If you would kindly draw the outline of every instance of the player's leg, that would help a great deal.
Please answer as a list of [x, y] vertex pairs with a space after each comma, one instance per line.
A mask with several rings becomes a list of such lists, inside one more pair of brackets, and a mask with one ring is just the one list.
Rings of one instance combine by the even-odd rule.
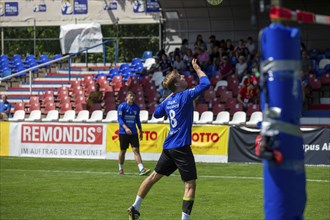
[[149, 174], [151, 170], [147, 168], [145, 168], [142, 162], [142, 159], [139, 148], [139, 141], [137, 133], [136, 135], [131, 135], [130, 139], [130, 143], [132, 146], [132, 150], [134, 154], [135, 160], [138, 166], [139, 170], [139, 174], [141, 175], [145, 175]]
[[182, 220], [189, 220], [190, 218], [190, 216], [194, 202], [196, 187], [196, 180], [192, 180], [184, 182], [185, 188], [183, 200], [182, 207]]
[[[159, 159], [155, 168], [155, 172], [154, 170], [151, 175], [146, 178], [141, 184], [138, 191], [135, 202], [134, 203], [130, 208], [129, 206], [128, 212], [130, 219], [137, 219], [140, 215], [139, 211], [141, 203], [148, 193], [154, 184], [161, 179], [164, 175], [168, 176], [174, 172], [177, 168], [175, 164], [172, 159], [172, 158], [169, 157], [168, 152], [163, 150], [163, 151]], [[136, 218], [133, 217], [138, 217]]]
[[127, 138], [127, 135], [123, 134], [119, 134], [120, 147], [120, 151], [118, 157], [119, 174], [124, 174], [124, 167], [125, 157], [126, 151], [129, 145], [129, 142]]
[[190, 146], [185, 146], [180, 148], [174, 149], [171, 151], [171, 155], [172, 155], [180, 173], [181, 177], [184, 182], [185, 189], [183, 198], [182, 207], [182, 220], [189, 220], [192, 209], [194, 202], [195, 193], [196, 189], [196, 184], [197, 174], [195, 160], [191, 150]]

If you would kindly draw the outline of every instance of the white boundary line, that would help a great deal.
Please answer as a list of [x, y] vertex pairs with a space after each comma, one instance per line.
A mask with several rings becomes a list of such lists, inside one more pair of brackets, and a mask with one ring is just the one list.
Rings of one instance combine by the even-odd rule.
[[[87, 171], [76, 171], [56, 170], [34, 170], [14, 169], [1, 169], [1, 171], [18, 172], [36, 172], [55, 173], [64, 173], [83, 174], [89, 174], [114, 175], [118, 175], [118, 173], [116, 172], [107, 172]], [[198, 178], [202, 178], [219, 179], [238, 179], [257, 180], [263, 180], [263, 178], [262, 177], [258, 177], [238, 176], [212, 176], [208, 175], [202, 176], [204, 175], [199, 175]], [[330, 183], [330, 180], [309, 179], [306, 180], [309, 182], [319, 182]], [[138, 172], [134, 173], [129, 173], [125, 172], [125, 175], [138, 175]], [[178, 176], [180, 175], [173, 174], [170, 176]]]

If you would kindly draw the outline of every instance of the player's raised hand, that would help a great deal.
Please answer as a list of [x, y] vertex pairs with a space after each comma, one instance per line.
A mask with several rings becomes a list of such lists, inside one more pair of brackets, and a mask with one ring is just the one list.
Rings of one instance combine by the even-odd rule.
[[195, 58], [193, 59], [192, 60], [192, 65], [195, 71], [200, 70], [201, 69], [199, 65], [197, 63], [197, 59]]

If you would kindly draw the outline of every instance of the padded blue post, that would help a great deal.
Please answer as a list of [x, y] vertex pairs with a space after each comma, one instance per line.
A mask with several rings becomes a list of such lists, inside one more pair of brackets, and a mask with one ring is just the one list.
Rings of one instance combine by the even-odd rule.
[[[300, 30], [296, 28], [289, 28], [279, 24], [272, 24], [264, 29], [260, 38], [262, 58], [263, 63], [261, 69], [268, 65], [268, 70], [264, 71], [265, 75], [261, 82], [264, 86], [261, 93], [262, 110], [264, 113], [264, 120], [262, 123], [261, 134], [272, 138], [272, 142], [268, 142], [270, 149], [275, 149], [279, 151], [283, 157], [283, 161], [277, 162], [273, 159], [263, 159], [264, 189], [264, 205], [265, 219], [278, 220], [296, 220], [303, 219], [303, 214], [306, 203], [306, 180], [304, 164], [303, 140], [299, 129], [302, 106], [302, 97], [300, 75]], [[268, 114], [270, 109], [276, 109], [278, 114]]]

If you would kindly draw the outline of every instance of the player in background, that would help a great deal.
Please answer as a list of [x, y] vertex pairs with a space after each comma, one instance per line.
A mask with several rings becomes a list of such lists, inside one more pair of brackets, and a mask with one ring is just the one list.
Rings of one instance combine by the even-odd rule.
[[135, 93], [129, 90], [126, 96], [126, 101], [122, 103], [118, 106], [118, 120], [120, 128], [119, 129], [119, 139], [120, 143], [119, 162], [119, 174], [124, 174], [124, 164], [126, 151], [130, 144], [131, 144], [135, 159], [138, 165], [140, 175], [146, 175], [150, 173], [150, 169], [144, 168], [141, 157], [139, 149], [139, 139], [137, 130], [136, 126], [138, 126], [140, 135], [140, 140], [142, 140], [142, 128], [140, 118], [140, 107], [134, 103], [135, 97]]
[[168, 176], [178, 169], [185, 187], [182, 205], [182, 220], [189, 220], [193, 205], [196, 187], [196, 183], [197, 175], [195, 161], [190, 145], [192, 141], [191, 141], [193, 118], [193, 100], [210, 87], [210, 82], [208, 78], [198, 65], [196, 59], [192, 59], [192, 65], [199, 78], [199, 84], [194, 88], [190, 89], [186, 89], [188, 85], [184, 77], [174, 70], [164, 77], [163, 85], [164, 89], [169, 89], [172, 93], [160, 104], [156, 108], [153, 115], [157, 118], [167, 115], [170, 122], [170, 130], [163, 146], [163, 150], [161, 155], [153, 172], [142, 183], [137, 193], [136, 199], [133, 205], [128, 208], [128, 213], [131, 220], [139, 219], [140, 214], [139, 211], [141, 203], [154, 184], [161, 179], [164, 175]]

